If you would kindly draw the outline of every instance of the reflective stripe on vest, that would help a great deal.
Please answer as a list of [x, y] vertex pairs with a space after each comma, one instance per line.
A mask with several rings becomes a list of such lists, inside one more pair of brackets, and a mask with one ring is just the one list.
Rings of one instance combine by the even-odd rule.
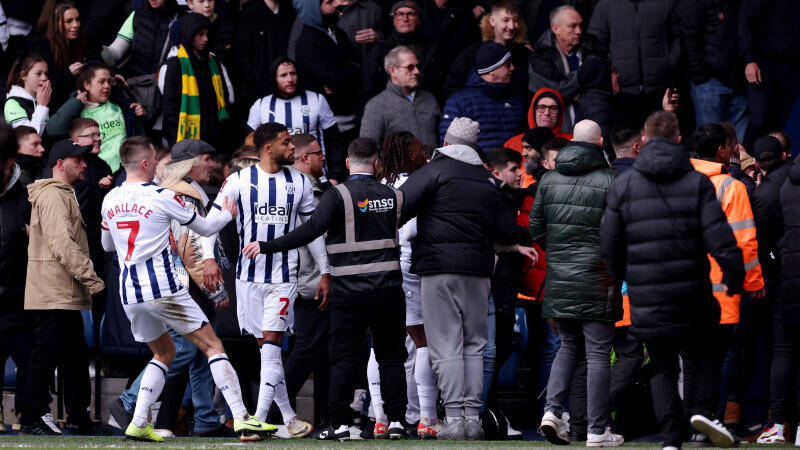
[[759, 261], [758, 257], [757, 257], [752, 260], [744, 264], [744, 268], [746, 272], [754, 268], [759, 265]]
[[730, 227], [734, 231], [740, 230], [748, 228], [755, 227], [755, 223], [754, 219], [746, 219], [734, 222], [729, 222]]
[[724, 179], [722, 183], [720, 185], [717, 191], [717, 200], [721, 203], [728, 186], [734, 181], [734, 177], [729, 176], [728, 177]]
[[357, 275], [367, 273], [382, 272], [396, 270], [400, 270], [400, 265], [399, 261], [389, 261], [387, 262], [371, 263], [337, 267], [333, 265], [332, 270], [333, 276], [340, 276]]
[[[384, 239], [365, 241], [355, 241], [355, 215], [352, 197], [346, 186], [342, 183], [334, 187], [341, 195], [344, 206], [345, 242], [336, 244], [326, 245], [327, 254], [332, 254], [397, 248], [399, 245], [397, 237], [393, 239]], [[390, 261], [337, 267], [332, 265], [332, 272], [334, 276], [342, 276], [396, 270], [400, 269], [399, 261]], [[403, 198], [402, 192], [388, 185], [394, 191], [396, 200], [396, 214], [397, 224], [399, 227]]]
[[724, 284], [720, 283], [713, 283], [712, 286], [712, 292], [726, 292], [726, 287]]

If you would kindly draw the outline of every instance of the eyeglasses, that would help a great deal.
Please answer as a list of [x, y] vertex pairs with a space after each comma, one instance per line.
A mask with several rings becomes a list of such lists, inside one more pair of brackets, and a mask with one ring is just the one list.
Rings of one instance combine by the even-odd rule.
[[321, 150], [320, 151], [310, 152], [304, 153], [307, 155], [317, 155], [317, 154], [321, 155], [324, 153]]
[[86, 134], [82, 135], [78, 135], [75, 137], [82, 138], [100, 138], [101, 136], [102, 135], [98, 132], [96, 133]]
[[419, 14], [415, 11], [407, 12], [398, 12], [400, 11], [393, 13], [393, 17], [402, 18], [400, 19], [405, 18], [412, 19], [418, 17]]
[[392, 65], [395, 67], [402, 68], [408, 71], [409, 72], [411, 72], [420, 67], [418, 64], [410, 64], [405, 66], [396, 65]]
[[543, 112], [548, 111], [552, 113], [557, 113], [559, 110], [559, 106], [555, 105], [537, 105], [535, 109], [538, 112]]

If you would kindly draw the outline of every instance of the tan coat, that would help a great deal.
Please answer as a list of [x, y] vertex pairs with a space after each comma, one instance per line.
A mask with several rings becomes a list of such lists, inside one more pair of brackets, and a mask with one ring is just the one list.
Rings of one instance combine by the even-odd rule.
[[104, 283], [96, 274], [89, 256], [89, 249], [84, 224], [73, 188], [67, 184], [53, 179], [43, 179], [28, 186], [29, 200], [32, 206], [28, 252], [28, 262], [25, 295], [25, 310], [85, 310], [91, 308], [91, 295], [98, 293], [104, 289]]

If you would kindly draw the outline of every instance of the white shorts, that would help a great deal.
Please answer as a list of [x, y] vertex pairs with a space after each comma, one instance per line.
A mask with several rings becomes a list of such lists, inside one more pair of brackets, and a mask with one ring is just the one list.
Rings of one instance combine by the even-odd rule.
[[422, 325], [424, 323], [422, 315], [421, 304], [421, 298], [419, 292], [419, 284], [414, 285], [403, 282], [403, 289], [405, 294], [406, 316], [406, 326]]
[[237, 316], [241, 330], [260, 338], [263, 331], [284, 332], [290, 332], [294, 325], [294, 304], [297, 294], [297, 283], [271, 283], [273, 284], [243, 281], [236, 279], [237, 305]]
[[171, 296], [139, 303], [130, 303], [122, 306], [131, 324], [131, 331], [136, 341], [146, 343], [155, 341], [170, 328], [183, 336], [199, 329], [209, 322], [207, 317], [190, 295], [186, 289]]

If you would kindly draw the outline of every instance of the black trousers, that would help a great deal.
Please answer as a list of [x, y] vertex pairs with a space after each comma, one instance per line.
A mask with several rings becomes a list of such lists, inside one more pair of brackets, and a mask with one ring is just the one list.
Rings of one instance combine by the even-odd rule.
[[770, 374], [770, 422], [780, 424], [791, 421], [794, 409], [792, 403], [797, 391], [798, 373], [800, 366], [800, 347], [787, 330], [783, 320], [781, 301], [777, 295], [773, 311], [773, 355]]
[[371, 331], [373, 345], [379, 366], [381, 389], [386, 414], [389, 421], [401, 421], [405, 415], [407, 396], [404, 363], [407, 357], [405, 342], [405, 296], [402, 287], [398, 286], [343, 296], [334, 295], [330, 301], [330, 329], [329, 333], [330, 379], [329, 405], [332, 423], [335, 427], [352, 423], [353, 412], [349, 405], [352, 401], [360, 364], [360, 352], [367, 328]]
[[719, 376], [715, 376], [714, 346], [710, 341], [709, 330], [696, 330], [677, 335], [667, 335], [646, 340], [645, 345], [650, 356], [652, 373], [650, 383], [655, 413], [660, 429], [660, 434], [665, 446], [681, 446], [688, 429], [687, 421], [677, 389], [679, 370], [679, 354], [683, 359], [684, 365], [692, 365], [691, 387], [684, 384], [685, 397], [692, 397], [686, 402], [691, 408], [688, 415], [700, 414], [711, 417], [717, 408], [713, 398], [719, 383]]
[[296, 396], [309, 376], [314, 373], [314, 390], [315, 418], [316, 424], [329, 421], [328, 407], [327, 403], [329, 388], [329, 361], [327, 343], [329, 328], [330, 307], [320, 312], [318, 301], [298, 295], [294, 305], [295, 317], [295, 340], [293, 349], [284, 363], [284, 368], [287, 391], [291, 404], [295, 406]]
[[89, 364], [88, 349], [85, 339], [83, 322], [81, 311], [73, 310], [44, 310], [32, 312], [34, 319], [34, 344], [29, 363], [25, 385], [26, 399], [22, 412], [21, 425], [34, 425], [48, 410], [49, 405], [44, 401], [54, 375], [54, 370], [58, 367], [64, 383], [64, 400], [66, 412], [72, 424], [86, 424], [90, 419], [88, 411], [91, 393], [88, 368]]
[[791, 113], [797, 99], [800, 94], [800, 75], [797, 69], [785, 64], [760, 63], [763, 82], [759, 85], [748, 84], [748, 93], [749, 123], [744, 144], [746, 148], [750, 148], [758, 138], [770, 132], [783, 129]]
[[644, 355], [644, 349], [641, 341], [629, 335], [629, 330], [630, 326], [616, 327], [613, 345], [614, 351], [617, 358], [611, 371], [610, 400], [610, 410], [615, 411], [617, 407], [617, 400], [627, 386], [631, 384], [636, 374], [642, 366]]
[[[701, 413], [711, 418], [716, 417], [720, 400], [720, 395], [722, 380], [722, 367], [732, 340], [733, 332], [735, 325], [727, 324], [711, 328], [706, 335], [708, 344], [711, 348], [710, 360], [712, 380], [697, 380], [695, 374], [695, 368], [696, 362], [686, 358], [682, 351], [681, 355], [684, 360], [684, 410], [691, 414], [695, 411], [706, 411]], [[704, 399], [707, 394], [703, 391], [700, 396], [693, 395], [695, 389], [711, 389], [710, 394], [709, 406], [703, 405], [695, 406], [696, 398]]]
[[495, 326], [495, 340], [496, 350], [495, 369], [493, 373], [492, 380], [486, 406], [490, 408], [497, 408], [497, 388], [499, 376], [502, 367], [512, 354], [513, 332], [516, 318], [513, 306], [509, 312], [508, 308], [498, 309], [496, 306], [494, 319], [496, 323]]
[[[7, 358], [10, 357], [14, 362], [17, 368], [17, 374], [15, 396], [15, 409], [20, 412], [24, 409], [26, 392], [25, 385], [27, 372], [33, 345], [33, 336], [32, 329], [23, 322], [18, 326], [6, 327], [0, 327], [0, 367], [4, 368]], [[0, 316], [16, 315], [20, 317], [27, 316], [28, 312], [3, 312]], [[43, 392], [41, 396], [43, 402], [49, 403], [51, 398], [48, 392]]]

